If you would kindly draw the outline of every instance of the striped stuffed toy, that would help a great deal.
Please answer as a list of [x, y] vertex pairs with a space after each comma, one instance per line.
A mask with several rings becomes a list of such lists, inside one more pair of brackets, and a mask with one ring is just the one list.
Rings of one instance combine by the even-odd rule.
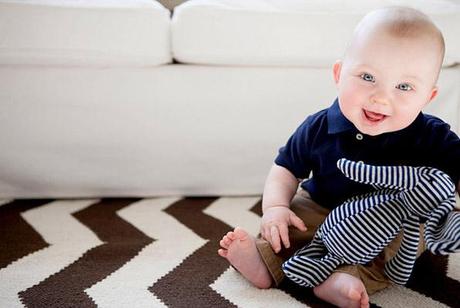
[[355, 181], [373, 185], [377, 190], [371, 193], [351, 198], [332, 211], [318, 229], [311, 243], [299, 250], [283, 264], [283, 270], [287, 277], [299, 285], [313, 287], [318, 285], [329, 277], [340, 264], [365, 264], [374, 259], [403, 229], [403, 238], [398, 252], [385, 266], [385, 273], [394, 283], [404, 285], [410, 277], [416, 258], [420, 234], [420, 221], [425, 222], [424, 237], [427, 249], [436, 254], [444, 254], [460, 251], [460, 212], [453, 211], [455, 206], [455, 186], [448, 175], [438, 169], [427, 167], [389, 166], [377, 166], [341, 159], [337, 163], [338, 168], [349, 178]]

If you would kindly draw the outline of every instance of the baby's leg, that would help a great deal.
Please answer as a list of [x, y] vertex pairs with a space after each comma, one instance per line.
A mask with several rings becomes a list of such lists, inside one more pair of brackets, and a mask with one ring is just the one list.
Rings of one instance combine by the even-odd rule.
[[[391, 285], [390, 281], [384, 273], [384, 265], [398, 252], [403, 233], [401, 232], [382, 252], [378, 257], [365, 266], [361, 265], [352, 265], [342, 266], [325, 281], [314, 289], [314, 293], [319, 297], [324, 300], [339, 306], [368, 307], [368, 294], [372, 294]], [[418, 255], [422, 252], [424, 248], [423, 242], [420, 244]], [[424, 231], [421, 228], [420, 233]]]
[[335, 272], [326, 280], [321, 284], [314, 288], [315, 295], [323, 300], [340, 307], [358, 307], [360, 308], [369, 307], [369, 298], [364, 285], [362, 281], [356, 277], [347, 273]]
[[256, 247], [255, 239], [244, 230], [237, 227], [235, 230], [227, 233], [220, 242], [222, 248], [218, 250], [219, 255], [227, 259], [231, 265], [232, 265], [248, 280], [254, 285], [259, 288], [265, 289], [270, 287], [272, 284], [272, 278]]

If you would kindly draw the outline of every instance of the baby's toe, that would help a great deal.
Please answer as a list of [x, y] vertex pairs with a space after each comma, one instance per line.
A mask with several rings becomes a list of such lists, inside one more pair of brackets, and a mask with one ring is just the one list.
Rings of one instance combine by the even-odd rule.
[[234, 231], [234, 237], [239, 239], [242, 240], [246, 240], [247, 236], [248, 238], [248, 232], [243, 229], [239, 227], [236, 227]]
[[226, 235], [226, 238], [227, 236], [230, 240], [234, 240], [236, 239], [236, 235], [235, 234], [233, 231], [229, 231]]
[[228, 249], [230, 245], [232, 242], [229, 238], [225, 236], [220, 242], [221, 247], [227, 249]]
[[363, 292], [363, 294], [361, 298], [361, 308], [368, 308], [369, 306], [369, 297], [367, 293], [368, 292]]
[[218, 252], [218, 254], [222, 257], [226, 258], [228, 253], [228, 250], [224, 249], [219, 249]]

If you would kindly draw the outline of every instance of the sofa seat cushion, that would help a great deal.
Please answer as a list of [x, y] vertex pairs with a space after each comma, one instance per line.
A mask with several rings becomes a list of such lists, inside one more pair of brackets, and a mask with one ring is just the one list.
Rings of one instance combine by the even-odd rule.
[[173, 55], [179, 62], [224, 65], [274, 65], [328, 67], [342, 55], [356, 25], [367, 12], [380, 7], [398, 5], [404, 5], [420, 9], [431, 17], [444, 33], [446, 44], [445, 66], [460, 62], [460, 4], [454, 0], [404, 0], [400, 1], [388, 0], [373, 1], [361, 0], [350, 1], [336, 0], [251, 0], [189, 0], [175, 8], [172, 23], [172, 33]]
[[156, 1], [148, 0], [37, 0], [0, 0], [0, 64], [61, 65], [121, 65], [150, 66], [171, 62], [170, 41], [170, 12]]

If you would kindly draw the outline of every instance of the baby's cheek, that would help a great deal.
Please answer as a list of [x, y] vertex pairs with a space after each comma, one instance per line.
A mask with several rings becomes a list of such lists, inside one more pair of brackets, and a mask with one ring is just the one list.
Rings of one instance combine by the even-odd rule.
[[359, 87], [350, 87], [348, 88], [342, 92], [341, 99], [345, 101], [345, 102], [348, 106], [359, 105], [363, 104], [366, 97], [366, 93]]
[[343, 90], [344, 95], [351, 98], [359, 97], [363, 97], [367, 95], [368, 95], [369, 89], [368, 87], [361, 85], [355, 82], [351, 82], [347, 84], [346, 84]]

